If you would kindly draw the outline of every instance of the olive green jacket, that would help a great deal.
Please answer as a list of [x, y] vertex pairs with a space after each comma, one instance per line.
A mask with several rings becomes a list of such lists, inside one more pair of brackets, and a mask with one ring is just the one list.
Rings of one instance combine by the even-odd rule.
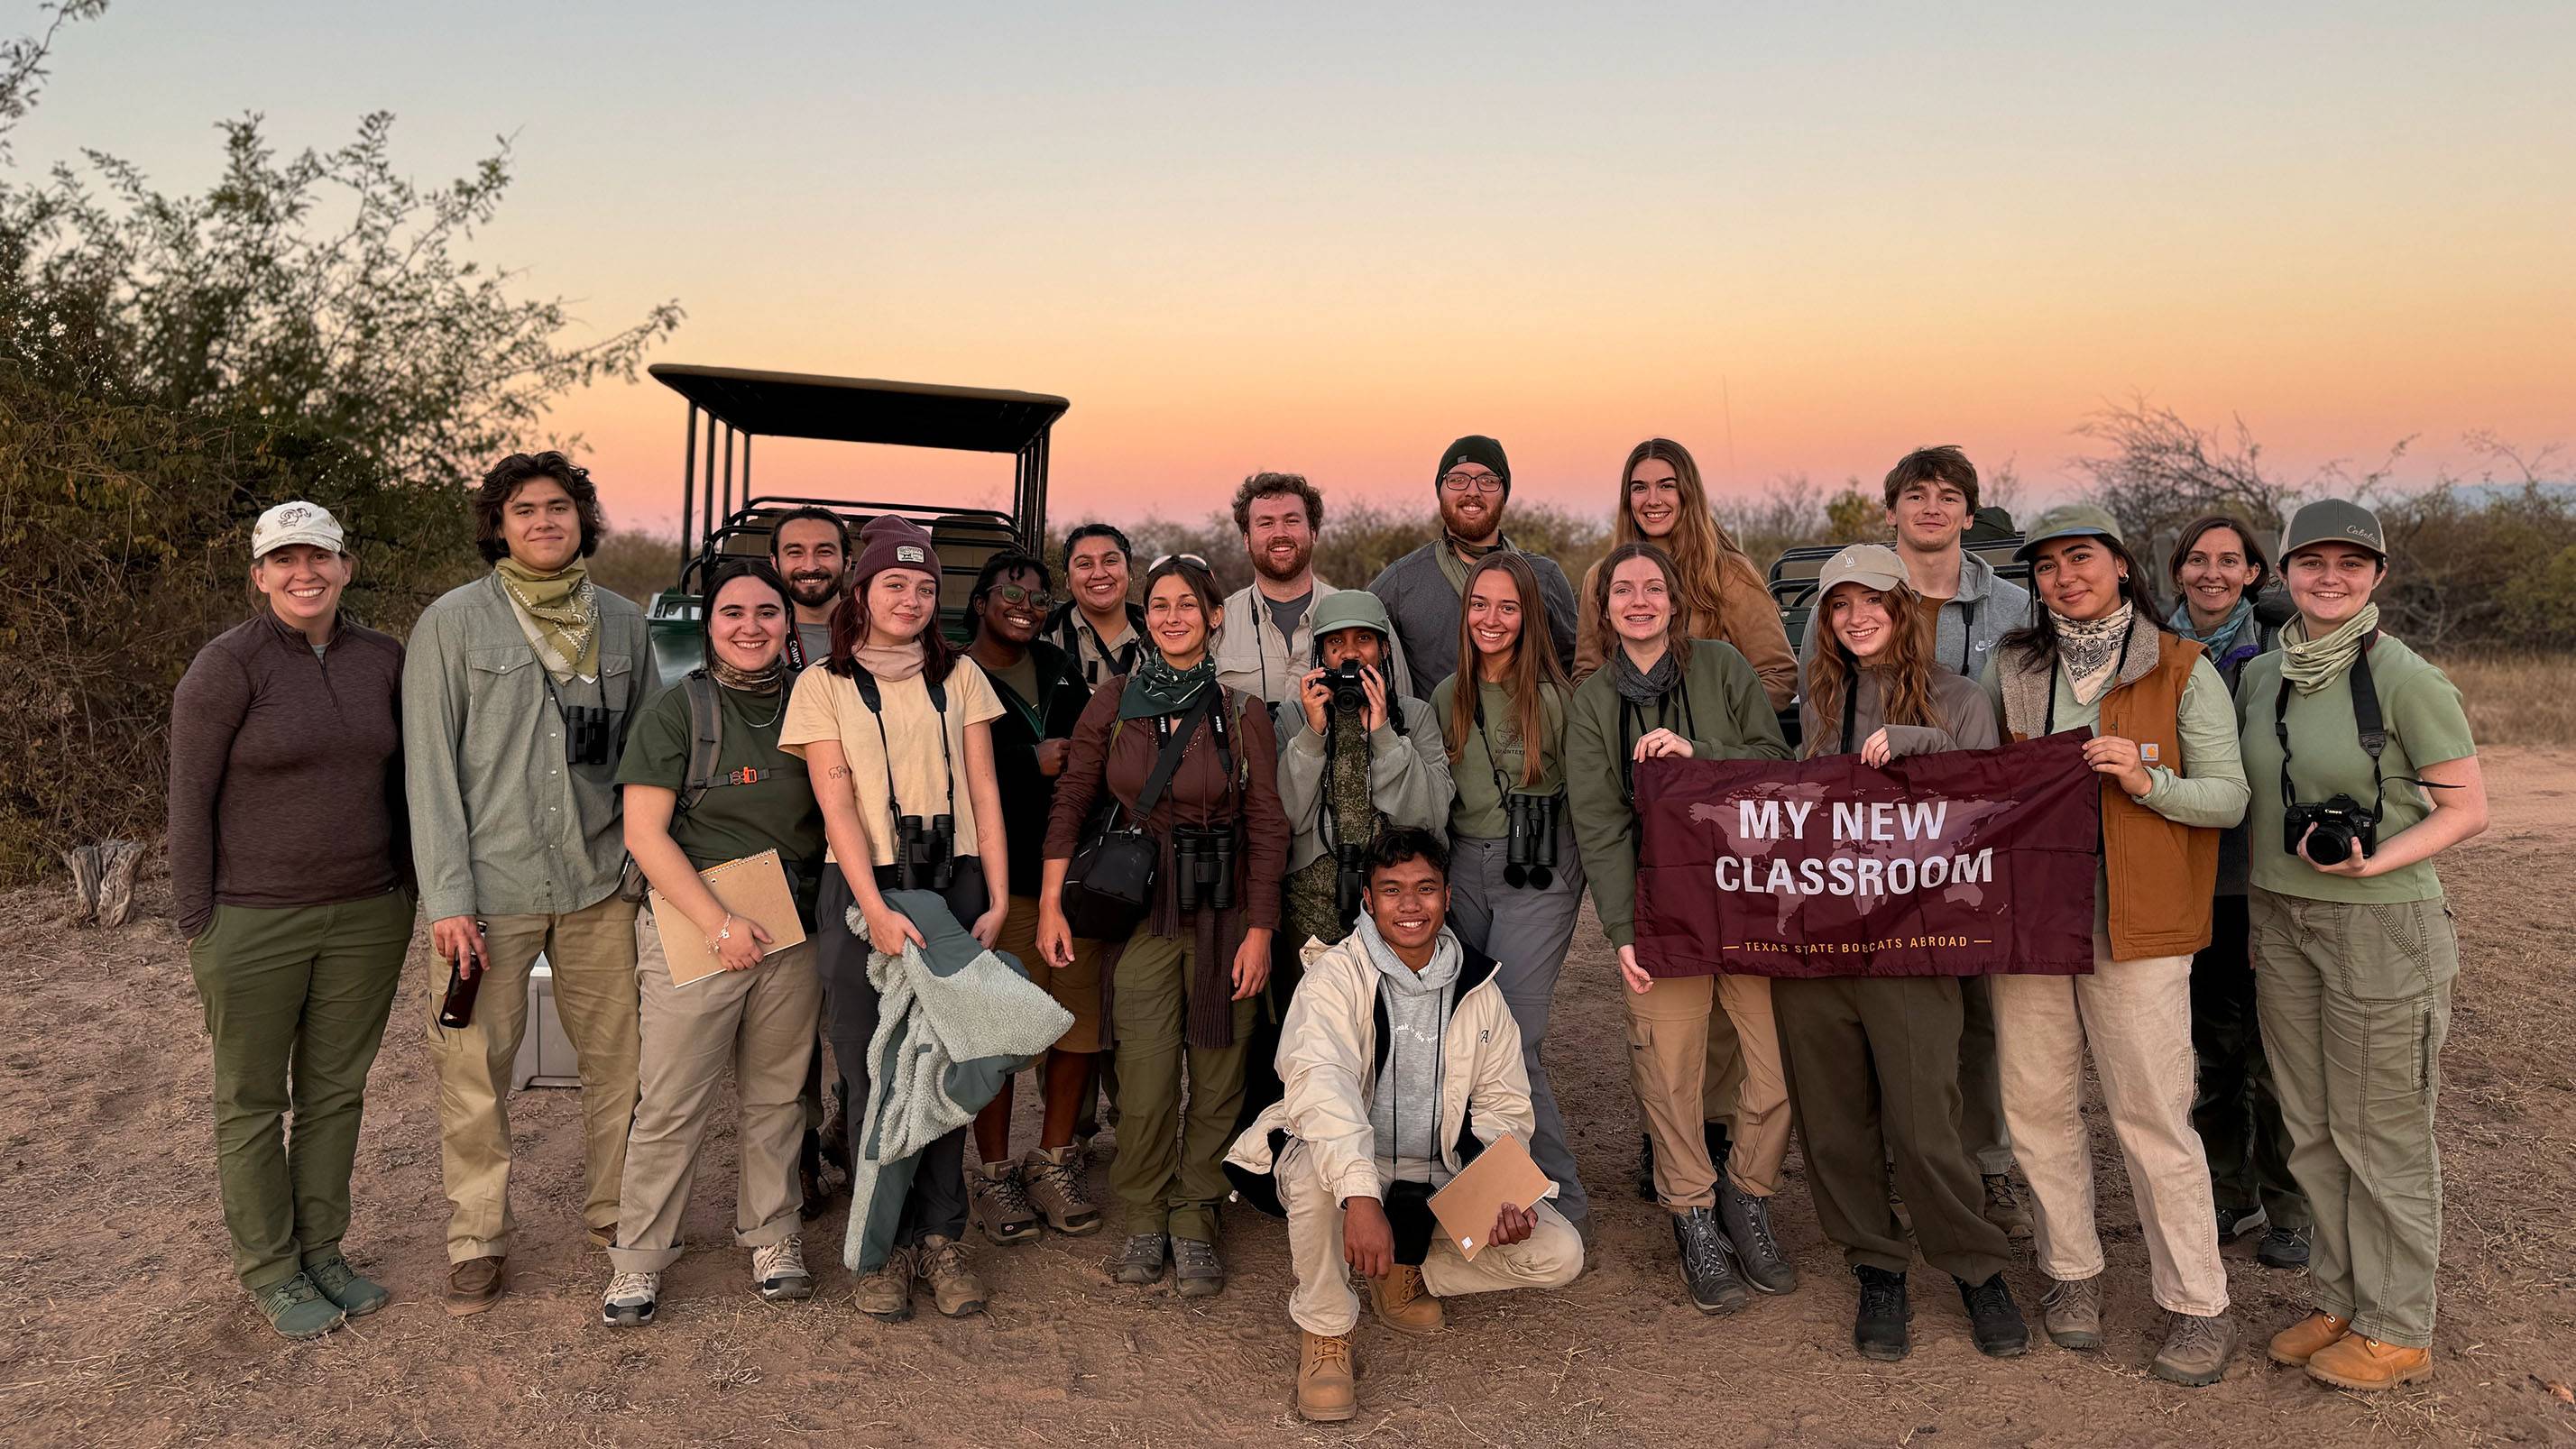
[[1759, 676], [1741, 653], [1721, 641], [1693, 640], [1680, 687], [1656, 706], [1623, 711], [1614, 666], [1596, 670], [1576, 689], [1568, 705], [1565, 756], [1569, 814], [1602, 927], [1614, 947], [1633, 944], [1638, 826], [1622, 768], [1640, 734], [1667, 727], [1691, 741], [1694, 759], [1791, 759]]

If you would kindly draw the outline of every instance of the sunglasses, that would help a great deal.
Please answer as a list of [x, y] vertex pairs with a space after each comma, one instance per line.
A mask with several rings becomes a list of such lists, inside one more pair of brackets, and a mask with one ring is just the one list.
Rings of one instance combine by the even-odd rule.
[[1211, 567], [1203, 556], [1186, 552], [1176, 554], [1166, 554], [1156, 557], [1149, 566], [1149, 572], [1160, 568], [1166, 563], [1176, 558], [1206, 571]]

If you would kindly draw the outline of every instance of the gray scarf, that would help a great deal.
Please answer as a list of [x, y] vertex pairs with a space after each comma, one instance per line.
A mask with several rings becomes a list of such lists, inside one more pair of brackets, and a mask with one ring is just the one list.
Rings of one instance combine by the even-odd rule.
[[1614, 686], [1624, 699], [1640, 705], [1653, 705], [1665, 698], [1680, 684], [1680, 669], [1675, 652], [1668, 647], [1651, 670], [1639, 671], [1622, 645], [1611, 652]]

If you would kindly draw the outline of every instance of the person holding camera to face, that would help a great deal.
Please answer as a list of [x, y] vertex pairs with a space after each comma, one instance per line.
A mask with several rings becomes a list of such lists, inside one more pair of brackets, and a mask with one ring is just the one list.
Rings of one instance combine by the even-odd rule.
[[2486, 790], [2458, 690], [2441, 671], [2381, 629], [2373, 594], [2386, 577], [2387, 550], [2378, 518], [2354, 503], [2325, 499], [2297, 510], [2282, 537], [2281, 570], [2299, 616], [2284, 628], [2279, 647], [2247, 665], [2237, 697], [2243, 759], [2252, 783], [2249, 908], [2262, 1036], [2290, 1145], [2288, 1167], [2314, 1212], [2314, 1313], [2271, 1338], [2270, 1358], [2340, 1388], [2373, 1391], [2430, 1376], [2442, 1186], [2433, 1126], [2459, 946], [2432, 857], [2486, 828]]
[[[1225, 1273], [1217, 1242], [1218, 1207], [1229, 1191], [1220, 1162], [1241, 1111], [1247, 1045], [1270, 968], [1290, 834], [1277, 787], [1278, 752], [1268, 713], [1259, 700], [1220, 685], [1209, 639], [1225, 614], [1204, 561], [1175, 555], [1156, 562], [1146, 580], [1148, 653], [1133, 674], [1103, 682], [1076, 727], [1049, 821], [1038, 933], [1039, 950], [1060, 970], [1074, 964], [1074, 930], [1107, 942], [1101, 966], [1119, 1085], [1120, 1139], [1111, 1185], [1125, 1211], [1127, 1237], [1113, 1267], [1119, 1283], [1156, 1283], [1170, 1262], [1181, 1297], [1221, 1292]], [[1104, 864], [1118, 861], [1115, 890]]]
[[527, 1020], [528, 975], [540, 953], [550, 962], [556, 1006], [579, 1063], [584, 1131], [584, 1221], [596, 1246], [613, 1244], [629, 1130], [638, 1098], [639, 1004], [634, 932], [637, 904], [620, 889], [627, 863], [617, 772], [628, 724], [653, 696], [647, 623], [638, 606], [593, 584], [585, 567], [605, 529], [588, 471], [552, 451], [508, 456], [491, 469], [473, 498], [478, 547], [494, 570], [424, 609], [408, 638], [402, 693], [407, 789], [423, 911], [456, 995], [471, 988], [470, 1016], [460, 1025], [433, 989], [428, 1030], [438, 1069], [444, 1184], [450, 1202], [448, 1312], [461, 1317], [486, 1310], [505, 1292], [512, 1149], [506, 1097]]
[[[925, 939], [913, 921], [885, 898], [889, 890], [939, 894], [958, 923], [989, 949], [1002, 929], [1009, 901], [1007, 842], [990, 725], [1004, 709], [982, 669], [947, 640], [937, 624], [941, 562], [928, 533], [907, 519], [878, 517], [861, 534], [852, 585], [834, 612], [831, 659], [796, 679], [779, 745], [803, 757], [823, 814], [830, 855], [818, 900], [817, 958], [823, 985], [825, 1031], [851, 1110], [864, 1110], [870, 1086], [870, 1046], [880, 1019], [880, 998], [867, 970], [871, 950], [894, 954]], [[907, 1318], [916, 1284], [929, 1287], [940, 1312], [953, 1318], [981, 1310], [987, 1295], [961, 1249], [968, 1214], [962, 1162], [966, 1131], [962, 1126], [925, 1148], [902, 1207], [889, 1259], [858, 1286], [858, 1309], [887, 1322]]]
[[2101, 863], [2095, 886], [2094, 971], [2088, 975], [1990, 975], [2005, 1120], [2035, 1200], [2037, 1263], [2052, 1284], [2043, 1297], [2044, 1330], [2063, 1349], [2101, 1348], [2103, 1252], [2095, 1216], [2092, 1154], [2082, 1109], [2084, 1056], [2092, 1056], [2110, 1126], [2123, 1152], [2148, 1253], [2153, 1299], [2171, 1315], [2152, 1373], [2194, 1388], [2218, 1382], [2235, 1345], [2208, 1162], [2193, 1124], [2192, 957], [2211, 942], [2220, 832], [2242, 820], [2247, 794], [2226, 686], [2199, 646], [2161, 628], [2144, 575], [2108, 511], [2081, 503], [2052, 511], [2031, 530], [2016, 557], [2031, 561], [2038, 616], [1997, 645], [1982, 682], [2012, 740], [2084, 731], [2083, 758], [2100, 782]]
[[1585, 877], [1565, 810], [1565, 729], [1571, 683], [1551, 646], [1545, 589], [1524, 554], [1507, 550], [1481, 558], [1467, 576], [1458, 647], [1461, 670], [1436, 686], [1431, 703], [1456, 791], [1447, 824], [1451, 926], [1468, 947], [1496, 959], [1499, 989], [1518, 1027], [1534, 1123], [1528, 1144], [1535, 1162], [1560, 1187], [1556, 1207], [1589, 1240], [1589, 1206], [1540, 1048], [1547, 1032], [1556, 985], [1580, 915]]

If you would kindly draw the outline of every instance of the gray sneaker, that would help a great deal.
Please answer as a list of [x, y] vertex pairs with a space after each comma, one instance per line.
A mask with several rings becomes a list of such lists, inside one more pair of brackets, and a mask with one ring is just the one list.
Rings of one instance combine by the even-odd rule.
[[2208, 1316], [2173, 1313], [2163, 1345], [2150, 1366], [2154, 1376], [2183, 1386], [2200, 1387], [2219, 1382], [2237, 1342], [2238, 1332], [2232, 1320], [2223, 1314]]
[[322, 1292], [304, 1273], [299, 1274], [254, 1294], [255, 1301], [276, 1332], [291, 1340], [311, 1339], [333, 1330], [346, 1321], [346, 1312]]
[[351, 1318], [361, 1317], [379, 1310], [389, 1302], [390, 1294], [382, 1286], [356, 1273], [343, 1257], [336, 1255], [304, 1265], [304, 1274], [323, 1295], [341, 1308]]
[[1111, 1261], [1116, 1283], [1133, 1286], [1149, 1285], [1160, 1280], [1169, 1254], [1170, 1240], [1165, 1233], [1142, 1233], [1128, 1236], [1119, 1254]]
[[1225, 1283], [1225, 1269], [1214, 1242], [1175, 1236], [1171, 1242], [1176, 1292], [1183, 1297], [1214, 1296], [1222, 1291]]
[[2051, 1341], [2059, 1347], [2071, 1350], [2094, 1350], [2100, 1348], [2102, 1341], [2101, 1295], [2099, 1275], [2085, 1279], [2053, 1281], [2042, 1299], [2044, 1329]]
[[1741, 1275], [1752, 1289], [1767, 1294], [1784, 1294], [1797, 1286], [1797, 1271], [1778, 1244], [1767, 1212], [1767, 1200], [1740, 1191], [1731, 1179], [1721, 1178], [1718, 1190], [1718, 1208], [1724, 1232], [1734, 1250]]

